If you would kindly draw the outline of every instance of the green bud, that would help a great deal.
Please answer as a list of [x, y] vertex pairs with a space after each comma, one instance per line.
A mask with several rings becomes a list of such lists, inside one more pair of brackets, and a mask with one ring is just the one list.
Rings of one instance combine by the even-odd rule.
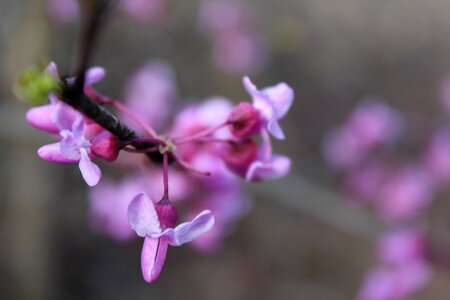
[[14, 86], [14, 93], [19, 99], [24, 101], [34, 106], [44, 105], [44, 104], [48, 103], [48, 94], [51, 92], [57, 92], [61, 91], [61, 84], [58, 80], [54, 78], [44, 70], [37, 67], [30, 67], [22, 72], [18, 77], [16, 82]]

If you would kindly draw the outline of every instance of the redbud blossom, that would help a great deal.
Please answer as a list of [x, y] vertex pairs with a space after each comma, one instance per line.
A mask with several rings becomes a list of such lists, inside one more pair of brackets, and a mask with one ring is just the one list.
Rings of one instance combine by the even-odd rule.
[[144, 193], [139, 193], [131, 202], [128, 209], [128, 215], [130, 226], [136, 232], [138, 236], [145, 238], [144, 244], [141, 257], [141, 264], [143, 276], [146, 281], [150, 283], [157, 279], [162, 269], [165, 259], [168, 245], [177, 246], [190, 242], [211, 229], [214, 223], [214, 217], [210, 211], [206, 210], [197, 215], [192, 221], [180, 224], [174, 228], [169, 226], [175, 223], [176, 217], [176, 210], [166, 207], [166, 206], [158, 208], [158, 205], [172, 205], [167, 203], [159, 204], [153, 204], [152, 200]]
[[232, 109], [230, 113], [227, 121], [229, 124], [229, 128], [232, 134], [238, 138], [242, 138], [250, 136], [259, 132], [261, 128], [261, 124], [260, 113], [249, 103], [244, 102], [239, 104]]

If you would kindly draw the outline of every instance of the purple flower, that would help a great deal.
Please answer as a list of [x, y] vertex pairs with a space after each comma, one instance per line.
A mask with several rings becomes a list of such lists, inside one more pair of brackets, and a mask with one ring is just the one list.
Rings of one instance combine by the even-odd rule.
[[128, 14], [136, 19], [141, 22], [147, 22], [158, 21], [164, 14], [167, 4], [167, 0], [126, 0], [121, 2], [121, 6]]
[[259, 71], [263, 65], [266, 58], [266, 48], [262, 38], [255, 34], [241, 30], [225, 33], [214, 39], [213, 44], [213, 58], [216, 65], [223, 71], [229, 74], [241, 75], [247, 73], [254, 73]]
[[[162, 169], [155, 170], [146, 170], [141, 173], [130, 175], [119, 181], [103, 180], [96, 186], [89, 190], [90, 210], [90, 222], [93, 228], [96, 232], [104, 234], [118, 241], [126, 241], [136, 236], [129, 226], [127, 212], [128, 206], [135, 195], [143, 191], [148, 195], [150, 199], [163, 199]], [[191, 194], [193, 183], [185, 174], [175, 170], [170, 170], [169, 188], [172, 201], [184, 201]]]
[[54, 21], [61, 23], [70, 23], [74, 22], [77, 18], [79, 13], [79, 8], [77, 0], [47, 0], [48, 11], [50, 16]]
[[274, 136], [279, 139], [284, 139], [285, 137], [278, 121], [283, 118], [291, 107], [294, 97], [294, 92], [286, 83], [280, 83], [274, 86], [267, 87], [260, 91], [250, 80], [248, 77], [243, 77], [243, 84], [247, 91], [252, 97], [253, 101], [253, 105], [260, 113], [267, 130]]
[[206, 34], [213, 38], [219, 34], [223, 34], [237, 29], [241, 27], [245, 27], [248, 17], [245, 11], [239, 1], [231, 0], [223, 1], [225, 0], [204, 0], [199, 13], [199, 29]]
[[85, 124], [84, 120], [80, 115], [71, 125], [71, 129], [66, 129], [69, 124], [67, 124], [67, 119], [60, 117], [64, 110], [61, 110], [61, 113], [55, 115], [59, 116], [56, 121], [57, 124], [60, 129], [60, 134], [62, 138], [60, 142], [55, 144], [45, 145], [38, 150], [38, 155], [43, 159], [49, 161], [61, 163], [75, 162], [79, 162], [79, 168], [84, 179], [89, 186], [95, 186], [101, 178], [101, 172], [98, 166], [91, 161], [91, 143], [85, 138], [84, 133]]
[[379, 238], [377, 245], [377, 253], [380, 261], [391, 266], [405, 266], [416, 263], [425, 261], [425, 237], [422, 231], [412, 228], [407, 228], [398, 230], [384, 234]]
[[430, 269], [426, 264], [420, 263], [415, 263], [399, 268], [381, 266], [370, 271], [366, 277], [363, 285], [356, 299], [359, 300], [402, 300], [407, 298], [425, 286], [430, 279]]
[[[165, 62], [156, 60], [149, 62], [135, 72], [128, 81], [125, 88], [125, 93], [126, 105], [129, 110], [147, 124], [154, 128], [162, 128], [170, 112], [178, 93], [177, 88], [174, 82], [174, 76], [172, 68]], [[134, 121], [124, 114], [122, 119], [126, 122], [130, 122], [134, 125]]]
[[450, 127], [441, 127], [434, 132], [429, 143], [426, 148], [423, 160], [424, 167], [433, 179], [438, 183], [447, 183], [450, 179]]
[[322, 148], [322, 151], [326, 161], [334, 168], [340, 170], [350, 169], [356, 165], [364, 156], [365, 153], [362, 150], [358, 141], [354, 135], [345, 127], [334, 129], [328, 133], [325, 137]]
[[262, 133], [262, 144], [260, 148], [258, 153], [257, 158], [249, 167], [246, 173], [245, 177], [247, 181], [257, 181], [274, 180], [283, 177], [288, 174], [291, 168], [291, 161], [288, 157], [281, 155], [276, 155], [272, 154], [272, 149], [269, 137], [265, 130]]
[[351, 131], [357, 141], [360, 145], [361, 149], [365, 149], [369, 150], [379, 145], [388, 143], [394, 140], [399, 134], [403, 126], [401, 117], [398, 113], [382, 102], [377, 98], [369, 98], [364, 100], [358, 106], [352, 113], [345, 126]]
[[410, 219], [414, 217], [425, 207], [431, 202], [433, 194], [433, 188], [429, 179], [421, 169], [413, 166], [407, 166], [394, 173], [386, 179], [381, 187], [376, 203], [376, 207], [381, 217], [386, 221], [401, 221]]
[[206, 210], [197, 215], [192, 221], [184, 223], [174, 227], [176, 220], [176, 211], [173, 205], [163, 203], [155, 205], [149, 197], [144, 193], [139, 193], [131, 202], [128, 209], [128, 215], [130, 226], [136, 232], [138, 236], [146, 238], [145, 239], [141, 257], [141, 264], [143, 276], [146, 281], [150, 283], [157, 279], [162, 269], [165, 259], [168, 245], [175, 246], [179, 246], [192, 241], [212, 228], [214, 224], [214, 217], [210, 211]]

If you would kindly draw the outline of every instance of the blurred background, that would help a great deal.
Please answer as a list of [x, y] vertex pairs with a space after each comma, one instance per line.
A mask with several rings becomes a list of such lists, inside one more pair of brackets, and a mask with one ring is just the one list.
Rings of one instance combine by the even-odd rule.
[[[148, 285], [142, 280], [139, 261], [142, 241], [119, 244], [96, 234], [89, 227], [86, 188], [75, 167], [45, 163], [36, 156], [37, 148], [52, 139], [25, 124], [24, 115], [28, 107], [13, 96], [11, 88], [18, 72], [42, 59], [51, 59], [57, 62], [64, 74], [69, 73], [79, 22], [65, 24], [49, 17], [48, 2], [41, 0], [0, 0], [0, 6], [0, 188], [0, 293], [2, 299], [309, 299], [352, 299], [358, 291], [364, 275], [376, 262], [373, 249], [376, 236], [383, 231], [383, 225], [371, 211], [349, 204], [341, 193], [338, 181], [322, 158], [321, 146], [324, 135], [333, 127], [341, 123], [359, 100], [368, 95], [380, 95], [392, 106], [413, 119], [422, 120], [438, 115], [447, 119], [438, 101], [442, 79], [450, 73], [450, 2], [446, 0], [242, 0], [248, 12], [248, 30], [258, 36], [258, 60], [254, 66], [227, 68], [232, 63], [215, 61], [213, 50], [215, 41], [203, 31], [198, 19], [203, 1], [169, 1], [160, 20], [148, 22], [133, 18], [119, 10], [112, 12], [104, 29], [92, 62], [106, 68], [107, 76], [97, 87], [102, 93], [122, 99], [124, 82], [133, 71], [150, 59], [163, 58], [174, 67], [179, 92], [187, 99], [200, 100], [213, 95], [223, 95], [237, 102], [248, 98], [241, 84], [242, 75], [247, 74], [261, 87], [284, 81], [295, 89], [295, 102], [283, 123], [287, 140], [273, 143], [276, 151], [293, 158], [292, 174], [282, 180], [260, 184], [248, 184], [244, 187], [254, 200], [253, 209], [240, 223], [235, 233], [228, 237], [221, 251], [204, 257], [187, 246], [169, 250], [165, 267], [156, 284]], [[430, 284], [410, 299], [450, 299], [449, 275], [445, 267], [436, 266]], [[449, 215], [448, 194], [442, 193], [436, 203], [445, 221]], [[449, 231], [443, 230], [437, 238], [450, 239]]]

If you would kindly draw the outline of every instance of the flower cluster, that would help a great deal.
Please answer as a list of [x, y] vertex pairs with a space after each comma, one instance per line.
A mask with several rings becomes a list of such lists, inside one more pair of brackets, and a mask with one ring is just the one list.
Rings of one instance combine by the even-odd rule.
[[[432, 245], [426, 242], [428, 233], [424, 223], [427, 217], [426, 209], [431, 204], [437, 193], [444, 189], [450, 181], [450, 133], [449, 125], [432, 123], [430, 127], [430, 133], [423, 139], [417, 155], [408, 150], [408, 146], [420, 139], [413, 130], [409, 132], [405, 117], [379, 100], [380, 99], [367, 99], [357, 106], [343, 125], [331, 131], [326, 137], [323, 144], [323, 153], [326, 160], [340, 175], [345, 193], [359, 205], [371, 205], [382, 221], [387, 225], [389, 232], [380, 237], [377, 248], [380, 265], [369, 272], [358, 296], [360, 300], [405, 299], [427, 284], [430, 278], [432, 260], [430, 256]], [[445, 107], [449, 102], [448, 84], [444, 85], [442, 102]], [[412, 142], [407, 140], [413, 136]]]
[[[248, 211], [250, 203], [242, 191], [239, 178], [249, 181], [273, 180], [284, 176], [289, 172], [291, 163], [289, 157], [273, 154], [270, 135], [278, 139], [284, 139], [284, 134], [279, 122], [286, 114], [293, 102], [293, 91], [287, 84], [282, 83], [260, 90], [245, 76], [242, 82], [253, 101], [233, 105], [230, 100], [220, 97], [211, 98], [200, 104], [191, 104], [177, 112], [172, 125], [168, 122], [174, 102], [178, 95], [171, 68], [163, 61], [151, 61], [134, 73], [125, 87], [125, 104], [100, 94], [92, 85], [104, 77], [105, 71], [98, 67], [87, 70], [85, 77], [84, 94], [101, 105], [110, 105], [117, 109], [122, 119], [142, 136], [126, 141], [120, 140], [83, 114], [61, 101], [61, 95], [54, 93], [49, 94], [50, 104], [32, 108], [26, 114], [27, 120], [32, 126], [52, 134], [58, 141], [38, 149], [38, 155], [45, 160], [58, 163], [77, 163], [84, 179], [89, 186], [95, 186], [90, 191], [90, 222], [97, 232], [106, 234], [119, 241], [125, 241], [138, 236], [145, 239], [142, 251], [141, 263], [144, 279], [149, 282], [156, 280], [162, 270], [168, 245], [177, 246], [190, 242], [200, 251], [210, 252], [219, 248], [224, 238], [232, 231], [240, 217]], [[117, 165], [130, 173], [119, 180], [101, 179], [101, 171], [94, 159], [110, 162], [117, 160]], [[75, 82], [75, 78], [60, 79], [55, 63], [51, 63], [45, 71], [63, 84], [69, 86]], [[182, 205], [191, 221], [176, 226], [178, 218], [177, 204]], [[143, 154], [159, 154], [163, 162], [151, 162]], [[156, 130], [166, 132], [159, 135]]]

